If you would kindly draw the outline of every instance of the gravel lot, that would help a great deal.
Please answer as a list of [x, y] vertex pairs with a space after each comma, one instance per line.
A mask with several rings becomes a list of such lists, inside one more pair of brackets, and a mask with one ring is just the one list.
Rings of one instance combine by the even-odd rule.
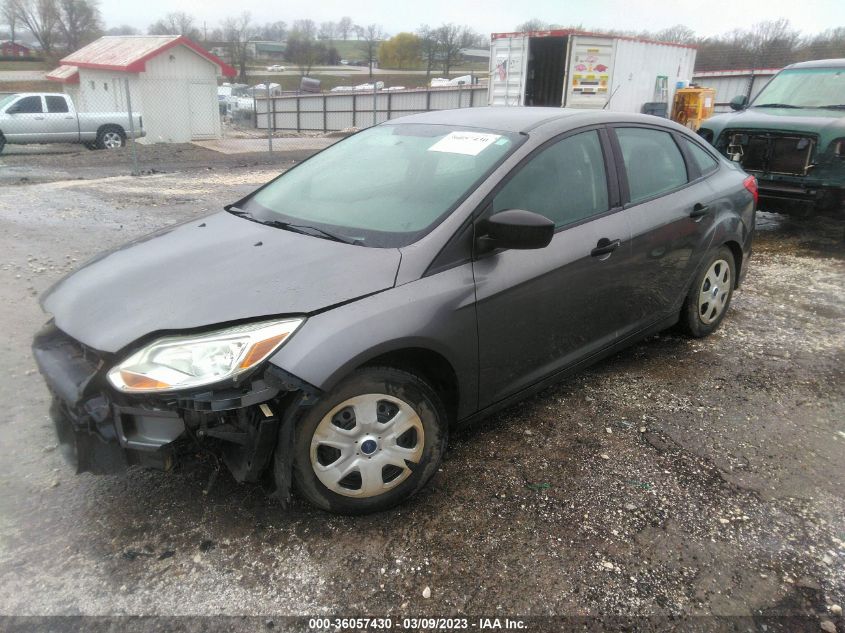
[[671, 332], [654, 337], [531, 399], [458, 434], [432, 484], [411, 503], [389, 513], [361, 518], [332, 517], [299, 502], [284, 512], [259, 489], [221, 476], [207, 497], [201, 494], [211, 470], [203, 466], [170, 474], [133, 470], [124, 476], [73, 476], [62, 461], [47, 414], [48, 395], [28, 350], [31, 338], [43, 321], [36, 296], [91, 255], [160, 227], [211, 212], [271, 177], [293, 156], [276, 156], [276, 166], [216, 155], [205, 163], [193, 153], [185, 172], [89, 179], [98, 167], [52, 157], [0, 158], [0, 320], [7, 334], [0, 350], [4, 410], [0, 424], [0, 614], [246, 614], [495, 615], [662, 616], [808, 616], [806, 630], [845, 631], [836, 605], [845, 606], [845, 385], [843, 378], [845, 257], [841, 219], [789, 220], [776, 214], [761, 214], [752, 268], [720, 332], [696, 342]]

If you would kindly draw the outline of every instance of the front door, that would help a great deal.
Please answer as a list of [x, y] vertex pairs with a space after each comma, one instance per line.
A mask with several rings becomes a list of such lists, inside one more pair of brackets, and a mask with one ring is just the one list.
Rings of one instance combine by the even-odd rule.
[[701, 259], [707, 250], [711, 227], [714, 219], [717, 194], [706, 180], [706, 170], [717, 168], [718, 162], [697, 144], [669, 131], [648, 127], [619, 126], [614, 128], [624, 167], [623, 180], [628, 191], [628, 202], [626, 210], [631, 226], [632, 260], [627, 275], [631, 286], [628, 331], [642, 329], [669, 316], [678, 309]]
[[211, 84], [192, 81], [189, 85], [189, 104], [191, 139], [213, 138], [219, 136], [219, 109], [215, 86]]
[[547, 145], [522, 165], [495, 195], [488, 214], [515, 207], [533, 211], [554, 220], [558, 230], [549, 246], [536, 250], [505, 250], [477, 256], [474, 263], [479, 341], [480, 407], [488, 406], [612, 344], [627, 318], [622, 307], [628, 302], [625, 272], [630, 257], [629, 228], [624, 212], [618, 211], [614, 168], [606, 158], [610, 151], [602, 128], [572, 133]]

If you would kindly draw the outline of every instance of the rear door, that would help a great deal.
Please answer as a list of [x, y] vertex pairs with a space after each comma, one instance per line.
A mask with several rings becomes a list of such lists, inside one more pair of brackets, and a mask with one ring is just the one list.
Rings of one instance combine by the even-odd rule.
[[[619, 159], [625, 212], [631, 225], [631, 265], [626, 275], [631, 285], [629, 295], [631, 302], [626, 308], [631, 317], [627, 327], [629, 332], [645, 328], [678, 310], [696, 269], [709, 244], [717, 194], [707, 181], [707, 176], [698, 165], [684, 135], [664, 128], [627, 124], [611, 126], [616, 153]], [[719, 165], [708, 152], [695, 143], [697, 149], [705, 153], [700, 158], [705, 167], [709, 156], [714, 170]]]
[[51, 142], [74, 142], [79, 140], [78, 120], [67, 99], [64, 95], [45, 95], [46, 110], [44, 114], [46, 132]]
[[490, 68], [490, 78], [488, 92], [488, 105], [494, 105], [515, 106], [524, 105], [524, 94], [529, 52], [529, 37], [521, 35], [511, 37], [505, 37], [494, 39], [492, 45]]
[[575, 362], [613, 343], [627, 316], [622, 309], [628, 302], [625, 272], [629, 264], [629, 229], [624, 213], [619, 211], [616, 175], [604, 129], [597, 128], [572, 132], [541, 147], [511, 174], [492, 199], [486, 215], [514, 207], [533, 211], [554, 220], [558, 230], [548, 247], [535, 250], [502, 250], [477, 256], [474, 262], [476, 288], [479, 348], [480, 407], [488, 406], [533, 384]]

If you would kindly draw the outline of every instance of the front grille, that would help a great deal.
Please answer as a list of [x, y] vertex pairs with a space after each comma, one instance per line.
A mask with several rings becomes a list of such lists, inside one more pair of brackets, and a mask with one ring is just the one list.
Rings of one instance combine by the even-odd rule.
[[770, 132], [729, 130], [722, 138], [722, 150], [731, 158], [739, 157], [739, 163], [748, 171], [777, 174], [805, 176], [811, 167], [816, 141], [814, 137]]

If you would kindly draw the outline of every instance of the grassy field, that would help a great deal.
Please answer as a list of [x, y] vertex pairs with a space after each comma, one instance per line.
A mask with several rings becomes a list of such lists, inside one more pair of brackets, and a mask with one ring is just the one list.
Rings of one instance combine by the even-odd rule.
[[21, 61], [0, 61], [0, 71], [14, 71], [16, 70], [21, 71], [46, 70], [48, 67], [45, 62]]
[[22, 92], [62, 92], [61, 85], [56, 82], [46, 81], [0, 81], [0, 94], [4, 94]]

